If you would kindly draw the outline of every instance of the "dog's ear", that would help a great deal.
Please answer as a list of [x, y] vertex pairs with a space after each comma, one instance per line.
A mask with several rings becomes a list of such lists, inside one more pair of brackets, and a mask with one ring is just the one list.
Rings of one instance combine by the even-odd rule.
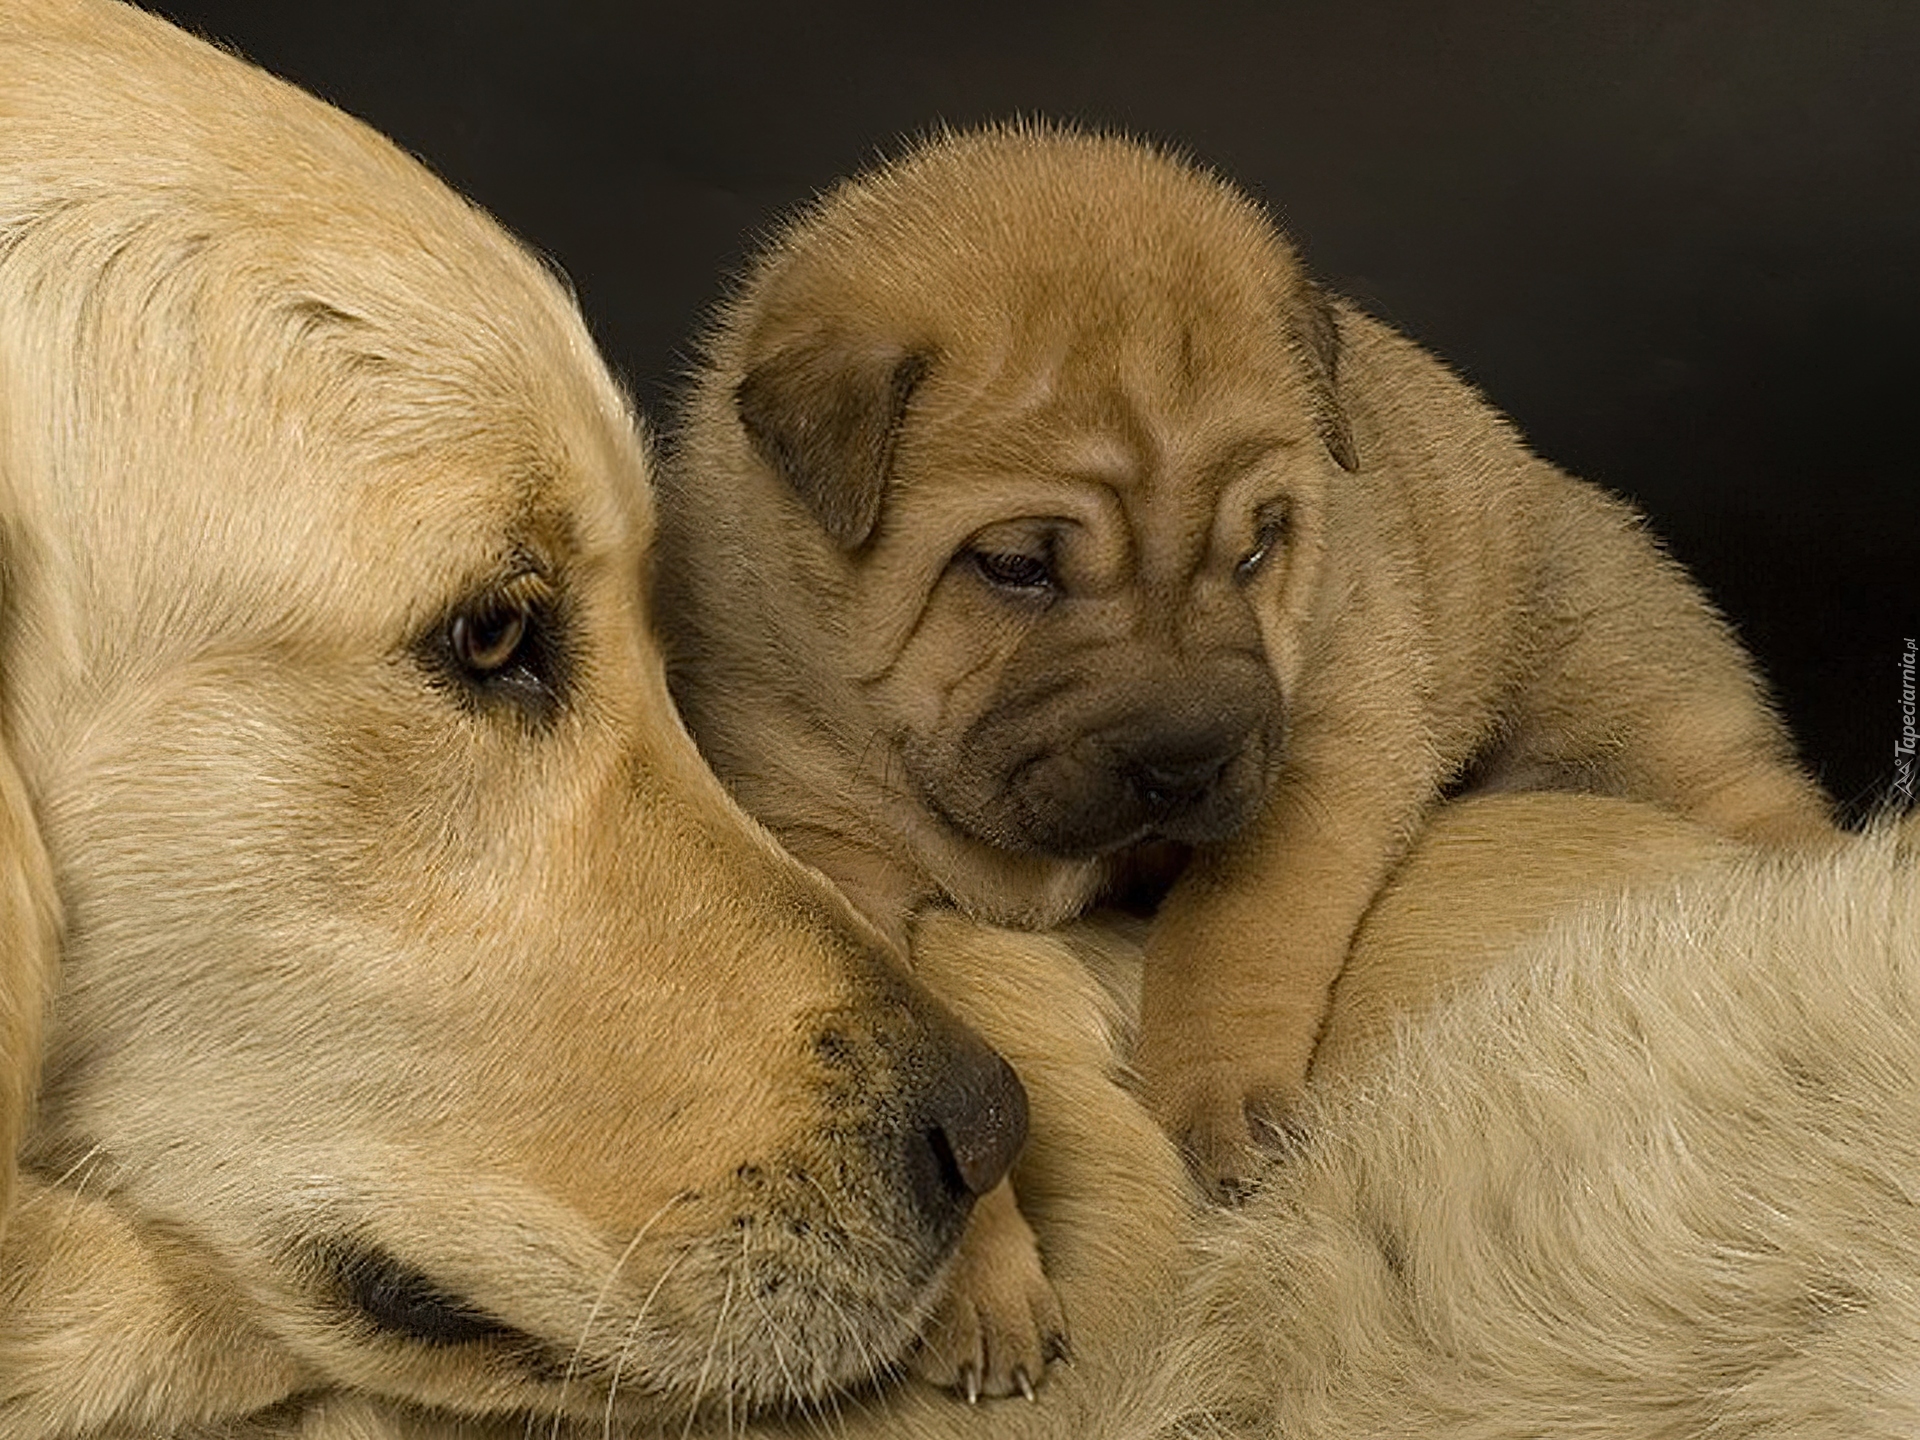
[[1327, 292], [1310, 280], [1302, 280], [1291, 308], [1292, 339], [1308, 376], [1317, 431], [1328, 452], [1345, 471], [1354, 472], [1360, 467], [1351, 432], [1339, 395], [1341, 345], [1337, 311]]
[[928, 351], [859, 342], [836, 332], [822, 332], [786, 342], [752, 365], [734, 392], [737, 414], [759, 456], [783, 477], [837, 544], [850, 551], [865, 543], [877, 525], [897, 437], [913, 394], [933, 360]]
[[5, 1226], [15, 1187], [18, 1151], [38, 1077], [43, 1017], [50, 998], [59, 939], [58, 911], [51, 865], [35, 822], [26, 787], [10, 755], [0, 748], [0, 1247], [5, 1245]]

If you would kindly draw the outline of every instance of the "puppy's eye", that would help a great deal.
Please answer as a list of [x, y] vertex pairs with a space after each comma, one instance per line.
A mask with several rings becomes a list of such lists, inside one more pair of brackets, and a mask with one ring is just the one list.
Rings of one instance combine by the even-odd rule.
[[1260, 571], [1286, 538], [1287, 526], [1284, 513], [1264, 513], [1258, 524], [1253, 548], [1236, 563], [1234, 573], [1236, 578], [1243, 581], [1250, 579]]
[[972, 563], [981, 577], [994, 588], [1031, 595], [1047, 594], [1057, 588], [1057, 581], [1050, 558], [1021, 552], [994, 552], [975, 550], [969, 552]]

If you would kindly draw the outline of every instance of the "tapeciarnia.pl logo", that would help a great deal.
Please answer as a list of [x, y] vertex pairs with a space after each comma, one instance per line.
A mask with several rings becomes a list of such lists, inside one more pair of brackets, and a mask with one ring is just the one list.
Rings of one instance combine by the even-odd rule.
[[1916, 675], [1917, 647], [1915, 638], [1906, 638], [1900, 661], [1901, 691], [1900, 701], [1901, 731], [1895, 746], [1893, 789], [1905, 802], [1912, 804], [1914, 797], [1916, 742], [1920, 737], [1916, 731]]

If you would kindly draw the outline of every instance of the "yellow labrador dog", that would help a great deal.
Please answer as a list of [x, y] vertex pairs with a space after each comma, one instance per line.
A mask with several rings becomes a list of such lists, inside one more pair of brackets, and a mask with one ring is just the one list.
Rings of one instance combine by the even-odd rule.
[[99, 0], [14, 0], [0, 10], [0, 1129], [8, 1220], [0, 1242], [0, 1435], [213, 1435], [330, 1388], [466, 1413], [673, 1422], [772, 1403], [813, 1404], [898, 1362], [935, 1299], [973, 1198], [999, 1182], [1024, 1134], [1024, 1097], [1007, 1064], [897, 970], [868, 926], [732, 806], [672, 714], [641, 588], [652, 521], [641, 435], [558, 282], [492, 224], [363, 126], [138, 11]]

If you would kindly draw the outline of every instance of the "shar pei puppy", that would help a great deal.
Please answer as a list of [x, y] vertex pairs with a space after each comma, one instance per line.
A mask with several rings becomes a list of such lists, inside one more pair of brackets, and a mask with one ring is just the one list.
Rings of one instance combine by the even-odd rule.
[[[1504, 420], [1428, 354], [1313, 283], [1287, 241], [1247, 197], [1192, 165], [1127, 139], [1029, 126], [944, 136], [833, 191], [775, 238], [717, 317], [680, 426], [664, 502], [658, 581], [676, 691], [699, 743], [738, 798], [902, 944], [929, 903], [1020, 926], [1052, 926], [1119, 890], [1173, 881], [1149, 942], [1136, 1066], [1150, 1104], [1217, 1197], [1244, 1194], [1258, 1139], [1278, 1139], [1292, 1112], [1355, 928], [1435, 803], [1449, 790], [1565, 788], [1645, 799], [1750, 840], [1795, 841], [1830, 833], [1824, 797], [1798, 766], [1747, 655], [1630, 508], [1531, 455]], [[929, 1374], [1004, 1392], [1043, 1362], [1060, 1319], [1010, 1196], [995, 1191], [977, 1218]]]

